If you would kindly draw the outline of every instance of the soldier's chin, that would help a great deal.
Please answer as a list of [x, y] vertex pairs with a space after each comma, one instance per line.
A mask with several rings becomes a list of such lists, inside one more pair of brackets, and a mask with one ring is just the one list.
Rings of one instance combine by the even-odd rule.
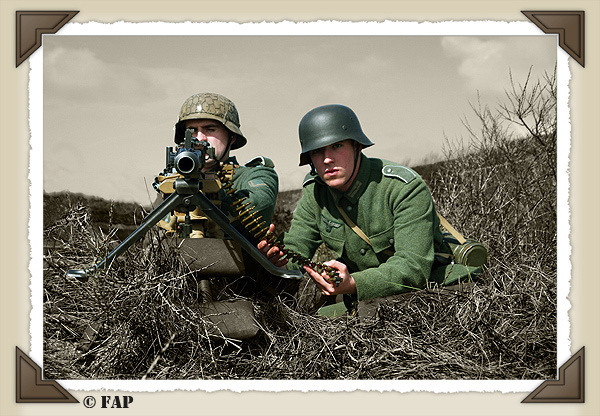
[[326, 184], [330, 187], [334, 189], [338, 189], [339, 191], [339, 188], [343, 187], [344, 183], [344, 182], [343, 178], [335, 177], [337, 178], [325, 178], [323, 179]]
[[203, 170], [206, 171], [212, 169], [217, 163], [215, 160], [211, 159], [206, 159], [204, 163], [204, 166]]

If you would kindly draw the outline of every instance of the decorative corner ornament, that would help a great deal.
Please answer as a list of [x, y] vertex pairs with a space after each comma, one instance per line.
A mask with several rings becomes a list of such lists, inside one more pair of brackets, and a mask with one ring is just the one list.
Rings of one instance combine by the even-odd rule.
[[55, 381], [42, 379], [42, 369], [29, 357], [16, 346], [16, 403], [79, 403], [79, 401]]
[[585, 67], [585, 52], [584, 48], [585, 40], [585, 11], [521, 11], [528, 18], [545, 33], [550, 34], [558, 34], [559, 38], [559, 45], [573, 58], [583, 67]]
[[73, 18], [80, 11], [16, 11], [16, 68], [42, 45], [42, 34], [54, 34]]
[[522, 403], [585, 403], [585, 347], [582, 348], [559, 368], [559, 376], [557, 380], [546, 380], [523, 400]]

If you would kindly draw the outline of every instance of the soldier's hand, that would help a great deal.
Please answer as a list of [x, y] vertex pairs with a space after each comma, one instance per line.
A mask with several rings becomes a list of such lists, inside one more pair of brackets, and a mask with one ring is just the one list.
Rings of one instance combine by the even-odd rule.
[[331, 260], [324, 263], [324, 264], [337, 270], [339, 276], [342, 280], [337, 288], [335, 282], [329, 282], [327, 279], [331, 277], [324, 272], [320, 274], [310, 267], [305, 266], [304, 269], [311, 277], [315, 282], [323, 295], [328, 296], [342, 294], [349, 294], [356, 293], [356, 285], [354, 279], [350, 274], [346, 265], [345, 264], [335, 260]]
[[[258, 250], [276, 267], [284, 267], [288, 263], [288, 259], [280, 259], [284, 255], [279, 248], [275, 246], [270, 244], [264, 239], [257, 244]], [[268, 235], [273, 234], [275, 227], [272, 223], [269, 228]]]

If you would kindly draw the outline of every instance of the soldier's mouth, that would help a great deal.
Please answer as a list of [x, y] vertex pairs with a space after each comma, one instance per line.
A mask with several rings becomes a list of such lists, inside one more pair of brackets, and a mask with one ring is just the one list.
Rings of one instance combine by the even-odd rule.
[[325, 175], [328, 176], [332, 176], [336, 175], [339, 171], [338, 169], [329, 169], [325, 170]]

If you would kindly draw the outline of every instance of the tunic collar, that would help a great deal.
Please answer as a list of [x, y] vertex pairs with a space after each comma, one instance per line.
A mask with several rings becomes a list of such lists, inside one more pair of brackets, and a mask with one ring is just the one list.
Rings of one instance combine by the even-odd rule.
[[356, 204], [361, 195], [363, 194], [366, 189], [369, 182], [371, 163], [370, 159], [361, 153], [361, 160], [358, 173], [349, 189], [343, 193], [332, 188], [328, 188], [331, 190], [336, 202], [339, 202], [342, 197], [349, 201], [352, 204]]

